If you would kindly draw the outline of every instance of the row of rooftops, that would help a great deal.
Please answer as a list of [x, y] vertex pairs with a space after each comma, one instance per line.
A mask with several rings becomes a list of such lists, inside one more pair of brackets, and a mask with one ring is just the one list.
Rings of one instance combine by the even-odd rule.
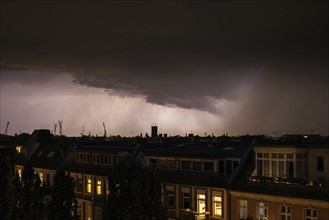
[[[253, 152], [248, 156], [245, 155], [248, 150], [248, 146], [259, 147], [282, 147], [305, 148], [328, 148], [328, 137], [324, 138], [320, 138], [318, 142], [306, 143], [299, 142], [295, 144], [273, 140], [266, 141], [263, 137], [255, 136], [256, 142], [252, 142], [252, 136], [242, 137], [240, 141], [236, 138], [227, 146], [210, 144], [205, 142], [198, 143], [182, 142], [173, 144], [155, 143], [151, 143], [146, 140], [138, 143], [134, 140], [106, 140], [102, 139], [92, 140], [82, 140], [78, 138], [56, 137], [52, 136], [48, 130], [36, 130], [23, 145], [22, 152], [26, 155], [19, 154], [16, 158], [16, 164], [24, 164], [28, 159], [32, 166], [37, 167], [53, 169], [58, 169], [60, 165], [72, 172], [81, 172], [87, 174], [109, 176], [113, 170], [113, 166], [98, 166], [94, 164], [76, 163], [75, 153], [79, 152], [94, 153], [106, 153], [118, 155], [124, 151], [128, 156], [134, 154], [138, 148], [142, 154], [147, 157], [154, 157], [208, 159], [238, 158], [242, 164], [240, 166], [239, 175], [235, 175], [234, 179], [207, 172], [199, 172], [159, 169], [156, 171], [163, 181], [184, 184], [192, 184], [211, 187], [230, 187], [237, 190], [242, 190], [259, 193], [263, 192], [277, 194], [286, 190], [297, 196], [306, 196], [320, 198], [329, 197], [329, 192], [328, 187], [316, 188], [308, 188], [304, 189], [305, 186], [285, 185], [263, 181], [254, 182], [250, 180], [254, 167], [254, 157]], [[229, 137], [225, 136], [225, 142]]]
[[[107, 141], [103, 139], [91, 140], [82, 140], [78, 138], [56, 137], [52, 136], [49, 130], [35, 130], [31, 136], [26, 141], [23, 145], [23, 152], [27, 158], [34, 162], [41, 161], [55, 161], [67, 154], [68, 154], [68, 151], [76, 150], [88, 152], [108, 152], [117, 153], [121, 151], [133, 152], [138, 147], [142, 145], [143, 153], [148, 156], [169, 157], [181, 157], [202, 158], [215, 159], [226, 158], [230, 157], [235, 158], [241, 158], [253, 139], [252, 136], [243, 136], [238, 139], [234, 136], [234, 142], [226, 141], [230, 138], [226, 136], [222, 137], [225, 142], [229, 142], [228, 146], [218, 146], [207, 143], [203, 141], [198, 143], [182, 142], [178, 144], [150, 143], [145, 140], [145, 142], [136, 144], [135, 140], [130, 141], [126, 139], [122, 140], [113, 140]], [[272, 147], [274, 146], [279, 147], [310, 148], [324, 148], [328, 147], [329, 139], [319, 137], [319, 142], [310, 144], [308, 143], [301, 143], [293, 144], [285, 142], [281, 142], [278, 140], [266, 139], [262, 136], [255, 136], [256, 141], [252, 146], [259, 147]]]

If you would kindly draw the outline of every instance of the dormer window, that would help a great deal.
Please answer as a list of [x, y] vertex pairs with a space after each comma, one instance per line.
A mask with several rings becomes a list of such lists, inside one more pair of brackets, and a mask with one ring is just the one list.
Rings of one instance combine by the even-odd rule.
[[47, 156], [47, 158], [52, 158], [54, 154], [54, 152], [49, 152]]

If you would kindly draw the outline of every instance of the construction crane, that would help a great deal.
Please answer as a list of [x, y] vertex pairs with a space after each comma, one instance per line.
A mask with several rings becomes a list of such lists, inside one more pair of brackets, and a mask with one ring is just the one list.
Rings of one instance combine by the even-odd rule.
[[104, 133], [104, 137], [107, 137], [107, 133], [104, 121], [103, 123]]
[[85, 125], [83, 125], [81, 132], [81, 136], [84, 136], [85, 129]]
[[56, 135], [57, 125], [57, 123], [55, 123], [53, 124], [54, 128], [54, 135]]
[[59, 127], [59, 135], [63, 135], [62, 122], [64, 121], [60, 120], [58, 121]]
[[5, 130], [4, 135], [7, 135], [7, 133], [10, 122], [8, 121], [6, 125], [6, 129]]

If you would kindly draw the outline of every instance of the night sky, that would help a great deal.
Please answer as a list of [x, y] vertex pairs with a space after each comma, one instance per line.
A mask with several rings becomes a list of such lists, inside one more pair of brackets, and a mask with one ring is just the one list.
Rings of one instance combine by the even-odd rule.
[[109, 134], [130, 136], [150, 132], [150, 126], [157, 123], [160, 133], [184, 135], [191, 132], [201, 135], [205, 133], [219, 135], [225, 133], [235, 135], [279, 132], [294, 133], [308, 133], [310, 129], [317, 130], [324, 135], [329, 135], [328, 104], [329, 100], [328, 57], [328, 1], [311, 0], [307, 1], [128, 1], [118, 2], [92, 1], [1, 1], [0, 59], [1, 81], [0, 132], [4, 133], [6, 122], [10, 121], [9, 134], [32, 131], [39, 128], [53, 129], [53, 123], [63, 119], [63, 130], [66, 135], [78, 135], [82, 132], [103, 135], [102, 122], [105, 122]]

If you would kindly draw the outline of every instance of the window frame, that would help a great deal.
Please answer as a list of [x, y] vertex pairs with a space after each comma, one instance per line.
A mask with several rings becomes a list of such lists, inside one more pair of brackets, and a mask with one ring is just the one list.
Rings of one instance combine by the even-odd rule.
[[316, 168], [318, 172], [324, 172], [324, 157], [322, 156], [317, 156], [316, 161]]
[[[279, 205], [279, 219], [290, 220], [291, 220], [292, 208], [292, 206], [290, 205], [283, 204]], [[283, 208], [286, 210], [282, 211], [282, 209]], [[288, 211], [289, 209], [289, 213]]]
[[102, 195], [102, 180], [97, 180], [96, 183], [96, 194], [100, 196]]
[[[244, 198], [242, 198], [238, 200], [238, 219], [246, 219], [248, 216], [248, 200]], [[241, 203], [243, 202], [244, 204]], [[245, 212], [245, 216], [244, 214]]]
[[[304, 219], [307, 220], [318, 220], [319, 218], [318, 213], [318, 209], [316, 208], [311, 207], [308, 207], [304, 208]], [[310, 210], [310, 215], [307, 214], [307, 211]], [[316, 213], [316, 216], [313, 216], [314, 213]]]

